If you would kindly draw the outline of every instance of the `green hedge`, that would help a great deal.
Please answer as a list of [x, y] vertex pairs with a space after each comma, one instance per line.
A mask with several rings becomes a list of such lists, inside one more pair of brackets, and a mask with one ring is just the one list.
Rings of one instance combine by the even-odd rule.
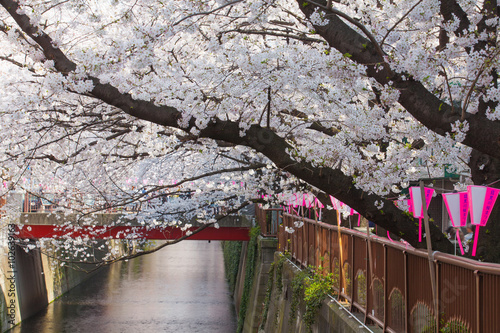
[[235, 286], [239, 267], [240, 257], [241, 257], [242, 243], [241, 241], [223, 241], [222, 243], [224, 259], [225, 267], [225, 274], [228, 281], [231, 293], [234, 295]]
[[241, 333], [243, 330], [244, 323], [250, 296], [256, 264], [258, 253], [258, 237], [260, 234], [260, 227], [256, 227], [251, 229], [250, 234], [250, 240], [248, 245], [244, 285], [240, 307], [238, 322], [237, 333]]

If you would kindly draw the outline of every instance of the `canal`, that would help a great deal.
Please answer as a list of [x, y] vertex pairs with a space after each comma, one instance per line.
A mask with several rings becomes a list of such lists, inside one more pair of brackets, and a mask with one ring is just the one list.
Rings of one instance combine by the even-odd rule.
[[222, 250], [219, 242], [191, 241], [183, 241], [152, 254], [125, 262], [116, 263], [98, 272], [95, 276], [76, 287], [52, 303], [44, 310], [37, 315], [24, 321], [9, 332], [21, 333], [86, 332], [203, 332], [232, 333], [236, 331], [236, 316], [224, 273], [224, 267]]

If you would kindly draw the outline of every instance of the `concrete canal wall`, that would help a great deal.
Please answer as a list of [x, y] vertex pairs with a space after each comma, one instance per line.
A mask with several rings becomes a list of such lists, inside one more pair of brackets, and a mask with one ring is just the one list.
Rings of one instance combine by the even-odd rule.
[[[0, 203], [0, 207], [7, 207], [6, 211], [14, 212], [17, 217], [11, 217], [0, 214], [0, 332], [4, 332], [29, 317], [43, 309], [51, 302], [83, 281], [91, 277], [97, 265], [93, 264], [70, 263], [73, 261], [81, 261], [84, 257], [98, 262], [111, 252], [115, 258], [127, 254], [139, 249], [147, 249], [148, 245], [138, 245], [139, 241], [125, 240], [100, 240], [89, 247], [81, 245], [77, 250], [72, 246], [62, 246], [62, 250], [58, 249], [47, 240], [41, 247], [35, 246], [38, 240], [22, 240], [22, 246], [16, 244], [14, 225], [8, 223], [15, 221], [20, 224], [45, 225], [61, 225], [67, 222], [75, 222], [77, 218], [74, 214], [65, 215], [58, 213], [30, 213], [20, 212], [23, 206], [24, 194], [14, 193]], [[222, 227], [226, 226], [230, 227], [251, 225], [251, 217], [245, 216], [228, 216], [219, 223]], [[124, 214], [96, 214], [91, 217], [95, 225], [114, 225]], [[134, 223], [138, 222], [132, 219], [127, 221]], [[65, 258], [67, 262], [60, 261]], [[30, 248], [29, 252], [24, 250]]]
[[[71, 257], [72, 251], [68, 250], [63, 255], [49, 244], [41, 249], [35, 248], [26, 252], [24, 248], [15, 244], [12, 233], [7, 231], [0, 235], [0, 281], [0, 332], [4, 332], [20, 322], [45, 308], [49, 303], [80, 283], [91, 277], [94, 273], [86, 273], [96, 268], [93, 264], [63, 264], [57, 257], [66, 256]], [[109, 240], [107, 244], [102, 241], [80, 253], [79, 257], [89, 255], [100, 261], [107, 252], [97, 249], [102, 245], [107, 249], [112, 248], [119, 253], [125, 254], [129, 249], [128, 243], [121, 241]]]
[[[290, 320], [292, 303], [294, 302], [292, 295], [292, 280], [302, 271], [289, 260], [280, 259], [280, 254], [276, 251], [277, 239], [265, 238], [259, 236], [254, 249], [252, 249], [252, 240], [246, 245], [242, 247], [240, 263], [234, 295], [235, 304], [240, 323], [237, 332], [251, 333], [256, 332], [260, 333], [287, 332], [306, 333], [308, 329], [304, 321], [306, 305], [302, 298], [297, 306], [297, 310], [292, 321]], [[327, 332], [381, 332], [381, 330], [373, 326], [364, 326], [362, 322], [353, 316], [344, 305], [333, 298], [328, 298], [323, 301], [310, 332], [318, 333]], [[281, 266], [279, 270], [275, 269], [269, 274], [272, 265]], [[253, 263], [255, 266], [253, 270], [247, 267]], [[249, 291], [245, 291], [245, 285], [250, 285]], [[250, 282], [248, 272], [252, 272]], [[273, 278], [272, 285], [268, 282]], [[254, 256], [254, 261], [250, 259]]]

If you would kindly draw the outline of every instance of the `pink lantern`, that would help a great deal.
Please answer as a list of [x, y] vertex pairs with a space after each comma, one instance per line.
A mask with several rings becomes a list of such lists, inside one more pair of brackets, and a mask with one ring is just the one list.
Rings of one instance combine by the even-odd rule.
[[467, 222], [467, 217], [469, 208], [468, 203], [468, 196], [467, 192], [459, 192], [455, 193], [444, 193], [443, 198], [449, 214], [451, 222], [454, 227], [462, 227], [466, 226]]
[[485, 226], [493, 208], [498, 195], [500, 191], [499, 189], [481, 186], [468, 186], [467, 190], [469, 201], [469, 205], [471, 220], [471, 224], [476, 225], [476, 229], [474, 233], [474, 241], [473, 245], [472, 256], [475, 256], [476, 253], [479, 229], [480, 226]]
[[357, 212], [353, 209], [347, 205], [340, 201], [334, 197], [330, 195], [330, 199], [333, 207], [335, 210], [339, 210], [345, 207], [351, 216], [355, 214], [358, 214], [358, 226], [359, 228], [360, 224], [361, 217], [358, 212]]
[[[410, 187], [409, 191], [410, 193], [410, 201], [412, 209], [411, 210], [415, 218], [419, 218], [419, 242], [423, 241], [422, 240], [422, 228], [423, 208], [421, 194], [420, 187]], [[434, 190], [430, 188], [425, 188], [424, 192], [425, 194], [426, 207], [428, 208], [434, 192]]]
[[[452, 225], [457, 228], [466, 226], [467, 222], [467, 218], [469, 207], [468, 200], [468, 196], [467, 192], [459, 192], [457, 193], [444, 193], [443, 198], [449, 214]], [[456, 229], [456, 239], [459, 244], [462, 256], [464, 252], [458, 229]]]
[[340, 202], [340, 208], [344, 210], [342, 211], [347, 211], [349, 214], [351, 216], [355, 214], [358, 214], [358, 222], [357, 226], [359, 227], [360, 226], [361, 216], [360, 214], [349, 206], [344, 203]]
[[[304, 193], [303, 196], [303, 202], [302, 206], [308, 209], [309, 211], [309, 218], [311, 218], [311, 208], [315, 207], [314, 206], [314, 200], [312, 199], [311, 198], [309, 194]], [[305, 209], [304, 212], [305, 214]]]
[[314, 200], [315, 206], [321, 209], [324, 208], [324, 205], [320, 202], [318, 198], [315, 198]]
[[358, 214], [358, 222], [357, 226], [360, 227], [361, 215], [356, 211], [352, 209], [351, 210], [351, 215]]
[[340, 201], [334, 197], [330, 195], [330, 199], [333, 207], [336, 211], [337, 210], [340, 208]]
[[315, 197], [314, 200], [314, 206], [318, 208], [319, 208], [319, 213], [315, 211], [315, 213], [318, 219], [321, 221], [322, 215], [322, 210], [324, 207], [324, 205], [320, 202], [318, 198]]
[[312, 208], [313, 206], [313, 200], [310, 198], [309, 194], [304, 193], [303, 196], [303, 202], [302, 206], [303, 206], [307, 208]]
[[288, 201], [289, 211], [290, 214], [295, 213], [298, 215], [300, 214], [294, 209], [299, 205], [298, 199], [298, 195], [295, 193], [292, 195], [291, 195]]

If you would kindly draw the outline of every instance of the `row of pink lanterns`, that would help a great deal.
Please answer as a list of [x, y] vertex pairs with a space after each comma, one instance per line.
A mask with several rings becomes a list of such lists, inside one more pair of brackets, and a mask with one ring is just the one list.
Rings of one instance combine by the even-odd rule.
[[310, 209], [319, 208], [319, 213], [315, 210], [316, 215], [321, 221], [321, 210], [325, 207], [316, 197], [311, 194], [305, 193], [293, 193], [287, 201], [287, 205], [288, 206], [284, 207], [285, 211], [291, 214], [295, 213], [295, 214], [299, 215], [299, 212], [295, 209], [301, 209], [298, 207], [304, 207]]
[[[492, 211], [500, 189], [483, 186], [472, 185], [467, 187], [467, 191], [451, 193], [443, 193], [443, 198], [452, 224], [455, 228], [467, 226], [467, 217], [470, 210], [470, 216], [471, 224], [476, 226], [473, 243], [472, 256], [476, 255], [479, 230], [479, 226], [485, 226]], [[289, 213], [298, 213], [295, 208], [300, 207], [304, 207], [308, 209], [315, 208], [319, 208], [319, 214], [315, 211], [319, 219], [321, 219], [321, 210], [325, 207], [316, 197], [311, 194], [303, 193], [295, 193], [287, 201], [287, 207], [284, 209]], [[410, 199], [402, 201], [408, 204], [408, 210], [414, 217], [419, 219], [419, 241], [422, 242], [422, 220], [424, 213], [420, 187], [409, 187]], [[330, 196], [331, 203], [334, 209], [346, 211], [351, 215], [358, 214], [358, 225], [359, 227], [361, 217], [358, 212], [351, 208], [334, 197]], [[424, 188], [425, 203], [428, 208], [434, 192], [433, 188]], [[462, 255], [464, 254], [462, 243], [458, 241]], [[458, 228], [456, 231], [457, 239], [460, 240]]]
[[[485, 226], [492, 211], [500, 189], [483, 186], [472, 185], [467, 187], [467, 191], [451, 193], [443, 193], [443, 198], [452, 224], [455, 228], [467, 226], [467, 217], [470, 210], [470, 223], [476, 226], [473, 243], [472, 256], [476, 255], [479, 230], [479, 226]], [[420, 187], [410, 187], [410, 200], [408, 200], [409, 210], [415, 218], [419, 218], [419, 241], [422, 241], [422, 229], [423, 207]], [[425, 199], [427, 208], [428, 208], [434, 192], [432, 188], [425, 188]], [[464, 254], [463, 246], [460, 240], [458, 228], [456, 234], [462, 255]]]
[[[321, 216], [322, 210], [324, 206], [314, 195], [306, 193], [296, 193], [292, 194], [288, 200], [286, 200], [286, 206], [284, 207], [285, 211], [291, 214], [296, 213], [294, 214], [300, 215], [296, 208], [304, 207], [308, 209], [319, 208], [319, 214], [315, 209], [315, 213], [319, 220], [321, 220]], [[360, 221], [361, 217], [358, 212], [334, 197], [330, 195], [330, 199], [333, 207], [335, 210], [339, 210], [346, 211], [350, 215], [358, 214], [358, 226], [360, 225]]]

